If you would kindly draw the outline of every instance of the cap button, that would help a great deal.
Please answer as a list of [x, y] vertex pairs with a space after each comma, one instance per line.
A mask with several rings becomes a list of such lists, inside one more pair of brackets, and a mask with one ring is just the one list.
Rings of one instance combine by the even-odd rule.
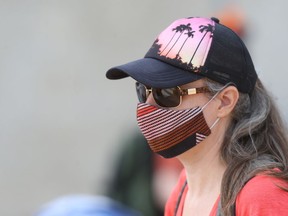
[[211, 20], [215, 21], [213, 22], [219, 23], [221, 21], [219, 19], [215, 17], [211, 17]]

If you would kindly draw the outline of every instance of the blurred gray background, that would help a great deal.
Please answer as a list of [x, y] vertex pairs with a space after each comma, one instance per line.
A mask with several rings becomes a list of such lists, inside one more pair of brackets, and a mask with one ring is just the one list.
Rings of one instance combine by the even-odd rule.
[[[211, 0], [149, 0], [143, 1], [129, 0], [0, 0], [0, 173], [0, 216], [28, 216], [33, 214], [41, 205], [58, 197], [69, 194], [102, 194], [110, 177], [114, 158], [125, 139], [137, 129], [135, 117], [136, 97], [134, 90], [134, 82], [130, 79], [118, 81], [107, 81], [104, 73], [110, 67], [143, 57], [158, 34], [175, 19], [190, 16], [213, 16], [223, 9], [226, 5], [237, 1]], [[243, 0], [237, 4], [245, 14], [247, 33], [245, 40], [250, 50], [260, 77], [275, 96], [286, 121], [288, 117], [287, 83], [288, 73], [286, 66], [288, 45], [287, 0], [272, 1], [264, 0]]]

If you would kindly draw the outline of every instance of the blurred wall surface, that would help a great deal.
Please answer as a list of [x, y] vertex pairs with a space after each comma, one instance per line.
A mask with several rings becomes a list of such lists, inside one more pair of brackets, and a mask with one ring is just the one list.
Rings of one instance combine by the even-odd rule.
[[[134, 90], [134, 83], [130, 78], [119, 81], [107, 81], [104, 73], [110, 67], [140, 58], [144, 55], [160, 31], [177, 18], [192, 16], [212, 16], [232, 1], [216, 0], [184, 0], [180, 1], [166, 0], [155, 1], [123, 0], [0, 0], [0, 154], [0, 216], [30, 216], [43, 204], [62, 195], [81, 193], [102, 193], [109, 178], [114, 156], [121, 147], [120, 142], [136, 130], [135, 110], [136, 98]], [[263, 0], [244, 0], [237, 5], [244, 11], [247, 27], [246, 40], [260, 77], [276, 97], [286, 121], [288, 117], [287, 83], [288, 73], [286, 66], [288, 45], [288, 29], [286, 13], [288, 2], [284, 0], [273, 1]]]

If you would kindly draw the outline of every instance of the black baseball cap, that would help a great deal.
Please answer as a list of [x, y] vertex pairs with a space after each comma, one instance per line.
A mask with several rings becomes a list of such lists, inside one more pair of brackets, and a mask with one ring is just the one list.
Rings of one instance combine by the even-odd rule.
[[257, 79], [257, 75], [249, 52], [242, 40], [236, 33], [229, 28], [221, 24], [217, 18], [210, 18], [190, 17], [176, 20], [163, 31], [160, 34], [154, 42], [152, 46], [143, 58], [132, 62], [109, 69], [106, 74], [107, 79], [119, 79], [130, 76], [139, 82], [147, 86], [157, 88], [168, 88], [183, 85], [197, 80], [206, 77], [214, 81], [224, 84], [233, 82], [239, 91], [245, 93], [252, 93]]

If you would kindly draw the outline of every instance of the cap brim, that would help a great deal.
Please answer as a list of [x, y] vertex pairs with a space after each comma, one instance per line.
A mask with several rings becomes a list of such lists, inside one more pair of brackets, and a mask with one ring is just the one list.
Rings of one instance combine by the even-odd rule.
[[138, 60], [119, 66], [112, 68], [107, 71], [106, 76], [109, 79], [119, 79], [124, 78], [130, 76], [137, 81], [145, 85], [150, 87], [161, 88], [168, 88], [182, 85], [198, 80], [204, 77], [195, 73], [184, 70], [152, 58], [144, 58], [139, 60]]

